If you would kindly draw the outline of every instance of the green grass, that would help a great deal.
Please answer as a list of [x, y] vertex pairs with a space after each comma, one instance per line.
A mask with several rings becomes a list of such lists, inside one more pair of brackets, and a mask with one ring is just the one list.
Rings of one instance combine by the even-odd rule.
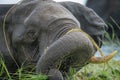
[[[108, 27], [110, 27], [112, 30], [111, 36], [107, 31], [105, 34], [105, 38], [108, 40], [106, 41], [110, 43], [108, 44], [114, 44], [115, 43], [120, 46], [120, 39], [116, 36], [117, 34], [115, 32], [114, 27], [111, 23], [107, 23]], [[110, 18], [113, 23], [114, 25], [115, 23], [115, 27], [120, 31], [120, 25], [117, 23], [116, 22], [111, 16]], [[103, 43], [105, 43], [104, 40]]]
[[82, 80], [120, 80], [120, 60], [118, 61], [112, 60], [107, 63], [101, 64], [89, 64], [79, 71], [76, 75], [76, 77], [80, 78]]
[[[74, 77], [73, 79], [72, 76], [68, 76], [70, 77], [67, 79], [74, 80], [79, 80], [79, 79], [83, 80], [120, 80], [120, 60], [116, 61], [117, 60], [112, 60], [107, 63], [101, 64], [89, 64], [85, 66], [78, 72], [74, 75], [74, 72], [75, 74], [75, 70], [73, 69], [70, 70], [70, 75], [73, 75], [75, 76]], [[7, 80], [5, 79], [12, 80], [46, 80], [47, 78], [47, 76], [46, 75], [36, 74], [32, 72], [27, 72], [27, 73], [23, 71], [23, 68], [20, 69], [15, 73], [11, 76], [9, 76], [7, 70], [6, 72], [5, 67], [3, 67], [0, 73], [1, 76], [3, 72], [4, 74], [5, 72], [7, 73], [6, 77], [1, 77], [0, 76], [0, 80], [2, 78], [2, 80]], [[78, 79], [76, 78], [80, 78]]]
[[27, 71], [29, 70], [26, 68], [30, 68], [28, 67], [22, 67], [19, 69], [14, 73], [9, 73], [8, 69], [6, 67], [3, 59], [2, 58], [1, 56], [0, 58], [0, 80], [2, 79], [3, 80], [45, 80], [49, 77], [48, 76], [39, 74], [35, 74], [32, 70]]

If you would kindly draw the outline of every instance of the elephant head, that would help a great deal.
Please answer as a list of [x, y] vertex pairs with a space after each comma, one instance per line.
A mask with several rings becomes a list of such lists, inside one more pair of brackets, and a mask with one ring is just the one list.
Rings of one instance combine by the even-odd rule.
[[[10, 37], [8, 41], [9, 41], [10, 45], [9, 43], [10, 48], [12, 46], [11, 52], [12, 51], [14, 54], [13, 55], [16, 60], [18, 63], [19, 64], [23, 64], [23, 63], [25, 64], [29, 62], [34, 63], [34, 60], [30, 57], [33, 56], [37, 53], [38, 53], [38, 42], [37, 44], [38, 36], [40, 31], [39, 30], [40, 28], [36, 26], [37, 27], [33, 27], [37, 24], [33, 21], [37, 22], [37, 18], [35, 16], [37, 15], [32, 16], [34, 17], [29, 17], [32, 19], [28, 19], [30, 18], [26, 15], [30, 15], [32, 11], [35, 7], [36, 2], [30, 1], [28, 5], [20, 3], [22, 4], [20, 5], [16, 4], [13, 8], [14, 9], [10, 10], [10, 14], [9, 12], [6, 19], [6, 29], [7, 35], [5, 36]], [[29, 11], [24, 12], [23, 8]], [[33, 20], [32, 22], [30, 21]], [[33, 4], [30, 4], [31, 3]], [[28, 24], [29, 23], [31, 24]]]
[[[96, 49], [95, 48], [92, 42], [86, 34], [85, 32], [80, 31], [81, 29], [79, 23], [75, 17], [65, 8], [61, 5], [51, 0], [24, 0], [22, 2], [16, 5], [15, 6], [10, 12], [7, 16], [6, 21], [6, 30], [8, 37], [9, 35], [11, 39], [10, 44], [10, 46], [14, 46], [13, 47], [14, 56], [20, 65], [26, 64], [24, 65], [31, 65], [36, 66], [36, 72], [39, 73], [49, 74], [52, 75], [53, 70], [58, 71], [59, 74], [59, 70], [62, 72], [68, 72], [69, 68], [71, 67], [80, 68], [82, 67], [90, 61], [90, 59], [94, 54]], [[70, 30], [75, 30], [76, 29], [79, 31], [72, 31]], [[101, 22], [101, 24], [106, 24], [102, 22]]]

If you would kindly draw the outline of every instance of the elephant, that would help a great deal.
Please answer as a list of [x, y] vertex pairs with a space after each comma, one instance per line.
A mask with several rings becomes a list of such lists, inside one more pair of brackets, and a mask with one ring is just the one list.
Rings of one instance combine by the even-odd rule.
[[86, 6], [91, 8], [105, 21], [108, 25], [108, 30], [106, 31], [110, 34], [111, 38], [113, 33], [116, 35], [114, 35], [117, 39], [117, 37], [120, 38], [120, 27], [119, 29], [120, 21], [120, 16], [119, 18], [120, 10], [120, 0], [88, 0], [86, 4]]
[[[70, 10], [65, 7], [64, 3], [60, 3], [50, 0], [24, 0], [19, 3], [20, 4], [16, 4], [11, 8], [10, 8], [4, 18], [5, 22], [5, 24], [3, 20], [1, 23], [0, 30], [1, 35], [0, 36], [0, 41], [2, 44], [0, 47], [1, 55], [5, 61], [9, 70], [14, 72], [14, 71], [21, 66], [32, 66], [36, 67], [35, 72], [39, 74], [40, 73], [48, 75], [50, 80], [65, 80], [64, 75], [69, 72], [70, 67], [78, 68], [82, 68], [85, 65], [89, 63], [91, 58], [94, 54], [96, 52], [96, 48], [93, 44], [91, 40], [86, 34], [89, 34], [96, 42], [100, 47], [101, 45], [101, 39], [98, 39], [98, 37], [103, 36], [105, 32], [106, 26], [106, 25], [102, 19], [91, 9], [85, 6], [80, 5], [79, 9], [80, 11], [80, 18], [82, 19], [77, 18], [81, 21], [80, 22], [75, 18], [77, 17], [74, 12], [74, 14], [71, 14], [75, 11]], [[3, 22], [4, 27], [3, 25], [2, 27], [2, 22]]]
[[[95, 21], [88, 20], [86, 16], [90, 16], [80, 12], [83, 12], [81, 11], [81, 7], [82, 7], [84, 6], [79, 3], [67, 1], [63, 1], [65, 2], [57, 2], [59, 3], [70, 11], [79, 22], [81, 26], [81, 28], [93, 38], [99, 46], [100, 48], [102, 44], [102, 41], [100, 41], [104, 38], [104, 34], [102, 33], [105, 33], [100, 31], [103, 31], [101, 25], [98, 29], [98, 31], [96, 27], [98, 25], [99, 27], [99, 24], [96, 24], [95, 19], [93, 20]], [[10, 4], [8, 5], [0, 5], [0, 6], [1, 11], [0, 16], [4, 17], [2, 16], [5, 15], [6, 12], [14, 5], [16, 4]], [[97, 16], [99, 19], [99, 15], [98, 17], [97, 14], [91, 9], [87, 7], [83, 7], [86, 8], [86, 9], [83, 9], [84, 10], [88, 9], [89, 10], [91, 11], [93, 15], [97, 15], [95, 17]], [[104, 30], [107, 30], [107, 24], [105, 27], [106, 29]], [[87, 28], [85, 28], [86, 25]], [[94, 30], [91, 30], [92, 29]], [[97, 32], [94, 32], [95, 31]]]

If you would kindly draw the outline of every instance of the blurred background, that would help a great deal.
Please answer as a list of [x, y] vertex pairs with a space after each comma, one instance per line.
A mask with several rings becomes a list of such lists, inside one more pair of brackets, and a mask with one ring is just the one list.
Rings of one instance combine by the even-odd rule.
[[[18, 2], [19, 1], [21, 0], [0, 0], [0, 4], [14, 4]], [[63, 1], [69, 1], [78, 2], [82, 4], [85, 4], [87, 0], [53, 0], [58, 2]]]

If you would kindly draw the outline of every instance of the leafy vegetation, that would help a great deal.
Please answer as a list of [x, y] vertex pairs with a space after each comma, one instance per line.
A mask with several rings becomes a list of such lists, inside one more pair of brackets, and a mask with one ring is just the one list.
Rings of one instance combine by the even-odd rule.
[[[70, 70], [70, 72], [68, 78], [67, 76], [68, 80], [80, 80], [78, 79], [85, 80], [120, 80], [120, 60], [112, 60], [107, 63], [99, 64], [89, 64], [84, 67], [78, 72], [77, 73], [75, 72], [75, 71], [72, 67]], [[12, 80], [47, 80], [48, 77], [46, 75], [36, 74], [32, 72], [27, 72], [27, 73], [22, 70], [24, 70], [23, 68], [19, 69], [16, 73], [12, 74], [12, 76], [9, 75], [12, 73], [7, 73], [9, 72], [5, 70], [7, 70], [5, 66], [4, 65], [0, 71], [0, 76], [6, 73], [7, 75], [3, 77], [0, 77], [0, 79], [5, 80], [7, 79]], [[2, 65], [4, 64], [2, 61]], [[77, 74], [74, 75], [74, 74], [75, 73]], [[73, 78], [73, 75], [75, 76]]]
[[45, 80], [49, 77], [48, 76], [40, 74], [37, 74], [33, 73], [33, 71], [34, 69], [28, 71], [29, 66], [27, 67], [22, 67], [19, 69], [14, 73], [9, 73], [8, 69], [6, 67], [3, 59], [2, 58], [1, 56], [0, 59], [0, 69], [1, 67], [0, 72], [0, 80]]
[[80, 78], [82, 80], [120, 80], [120, 61], [118, 60], [119, 61], [113, 60], [109, 61], [108, 63], [98, 64], [90, 64], [86, 66], [82, 69], [76, 74], [76, 77]]

